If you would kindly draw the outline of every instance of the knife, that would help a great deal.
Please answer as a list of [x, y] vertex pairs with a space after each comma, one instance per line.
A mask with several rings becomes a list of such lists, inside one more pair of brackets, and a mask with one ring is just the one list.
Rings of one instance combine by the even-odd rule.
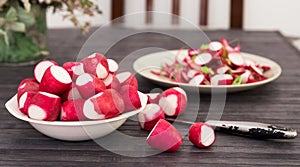
[[[227, 121], [208, 120], [208, 121], [204, 122], [219, 131], [235, 135], [261, 139], [292, 139], [296, 137], [298, 132], [294, 129], [281, 127], [269, 124], [263, 123], [254, 122], [234, 121]], [[182, 120], [171, 118], [166, 118], [166, 120], [174, 122], [182, 123], [191, 125], [195, 123], [196, 122], [193, 122]]]

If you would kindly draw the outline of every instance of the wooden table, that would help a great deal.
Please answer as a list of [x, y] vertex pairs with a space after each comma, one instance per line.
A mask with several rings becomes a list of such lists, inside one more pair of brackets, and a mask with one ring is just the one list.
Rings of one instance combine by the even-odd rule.
[[[195, 147], [188, 141], [186, 136], [183, 144], [177, 153], [163, 153], [148, 157], [138, 158], [123, 156], [110, 152], [99, 146], [94, 141], [70, 142], [56, 140], [43, 135], [31, 127], [28, 123], [17, 119], [8, 113], [4, 106], [5, 102], [15, 94], [18, 83], [25, 77], [32, 77], [33, 66], [21, 67], [7, 67], [1, 66], [0, 83], [1, 100], [0, 111], [0, 166], [92, 166], [259, 166], [300, 166], [300, 141], [299, 137], [293, 140], [258, 140], [218, 133], [215, 144], [208, 149], [200, 149]], [[281, 65], [283, 72], [278, 80], [262, 87], [252, 90], [227, 95], [225, 108], [221, 120], [235, 120], [264, 122], [296, 128], [300, 132], [300, 69], [300, 54], [279, 32], [249, 32], [234, 30], [228, 31], [206, 31], [210, 39], [217, 40], [223, 37], [230, 39], [239, 38], [243, 51], [258, 54], [274, 60]], [[61, 63], [74, 60], [87, 37], [81, 36], [78, 30], [70, 29], [49, 30], [49, 37], [48, 47], [51, 53], [51, 58]], [[117, 47], [111, 50], [109, 55], [119, 61], [132, 52], [144, 47], [155, 46], [162, 46], [166, 49], [178, 49], [184, 45], [169, 38], [149, 33], [145, 36], [134, 36], [127, 41], [118, 43]], [[87, 47], [98, 48], [104, 47], [109, 40], [116, 40], [121, 35], [136, 31], [129, 29], [115, 27], [109, 29], [104, 36], [97, 38]], [[148, 132], [140, 131], [136, 122], [130, 121], [119, 129], [122, 132], [138, 136], [146, 136]], [[201, 103], [197, 120], [203, 121], [210, 105], [211, 96], [201, 94]], [[140, 91], [147, 92], [158, 86], [138, 76]], [[170, 30], [166, 31], [183, 35], [197, 43], [196, 37], [198, 32], [185, 30]]]

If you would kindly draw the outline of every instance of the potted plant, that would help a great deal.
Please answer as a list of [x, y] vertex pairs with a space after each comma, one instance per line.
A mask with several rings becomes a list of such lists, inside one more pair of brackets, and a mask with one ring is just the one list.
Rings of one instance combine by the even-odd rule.
[[61, 11], [64, 11], [63, 19], [69, 19], [73, 22], [75, 26], [80, 27], [83, 33], [87, 32], [91, 22], [87, 21], [83, 23], [79, 21], [77, 16], [82, 14], [92, 16], [99, 11], [98, 6], [90, 0], [0, 0], [0, 62], [3, 63], [17, 63], [17, 64], [26, 62], [26, 64], [45, 58], [48, 54], [46, 47], [46, 34], [47, 30], [46, 17], [46, 11], [50, 6], [53, 12]]

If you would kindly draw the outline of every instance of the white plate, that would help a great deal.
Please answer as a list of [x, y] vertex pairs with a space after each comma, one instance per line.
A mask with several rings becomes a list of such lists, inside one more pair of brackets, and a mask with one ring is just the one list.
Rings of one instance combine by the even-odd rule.
[[186, 83], [180, 83], [172, 81], [167, 78], [155, 75], [150, 72], [152, 70], [159, 69], [163, 61], [169, 60], [173, 62], [177, 53], [182, 54], [187, 54], [187, 50], [180, 50], [180, 53], [179, 50], [173, 50], [169, 51], [158, 52], [154, 53], [143, 56], [136, 60], [133, 65], [134, 70], [142, 76], [162, 86], [168, 87], [172, 86], [193, 87], [198, 87], [200, 92], [205, 93], [210, 93], [213, 89], [217, 90], [218, 89], [226, 89], [227, 92], [235, 92], [242, 91], [250, 89], [269, 83], [273, 81], [279, 77], [282, 71], [280, 66], [275, 62], [269, 59], [257, 55], [241, 52], [242, 56], [248, 59], [253, 60], [257, 63], [262, 65], [266, 65], [270, 66], [273, 73], [268, 79], [261, 81], [253, 83], [237, 85], [212, 86], [210, 85], [197, 85], [197, 86]]
[[87, 121], [41, 121], [32, 119], [22, 113], [18, 108], [17, 95], [11, 98], [5, 105], [7, 109], [12, 115], [21, 120], [29, 122], [35, 129], [44, 134], [50, 137], [57, 139], [71, 141], [80, 141], [99, 138], [104, 136], [112, 132], [118, 128], [130, 117], [137, 114], [145, 108], [147, 101], [147, 96], [139, 91], [139, 95], [141, 100], [141, 105], [142, 105], [140, 109], [128, 112], [122, 114], [117, 117], [112, 118], [103, 120]]

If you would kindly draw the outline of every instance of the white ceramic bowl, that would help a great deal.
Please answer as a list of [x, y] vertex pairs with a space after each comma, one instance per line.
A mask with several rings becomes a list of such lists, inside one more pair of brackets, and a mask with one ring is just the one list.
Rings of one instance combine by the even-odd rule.
[[22, 113], [18, 108], [17, 95], [11, 98], [5, 105], [8, 111], [14, 116], [19, 119], [29, 122], [35, 129], [44, 134], [50, 137], [57, 139], [71, 141], [80, 141], [94, 139], [99, 138], [111, 133], [121, 126], [128, 118], [138, 113], [144, 109], [146, 105], [147, 101], [147, 95], [143, 94], [144, 93], [139, 92], [139, 97], [140, 95], [142, 107], [137, 110], [132, 111], [121, 114], [120, 116], [104, 120], [86, 121], [51, 121], [53, 122], [47, 121], [41, 121], [32, 119]]

